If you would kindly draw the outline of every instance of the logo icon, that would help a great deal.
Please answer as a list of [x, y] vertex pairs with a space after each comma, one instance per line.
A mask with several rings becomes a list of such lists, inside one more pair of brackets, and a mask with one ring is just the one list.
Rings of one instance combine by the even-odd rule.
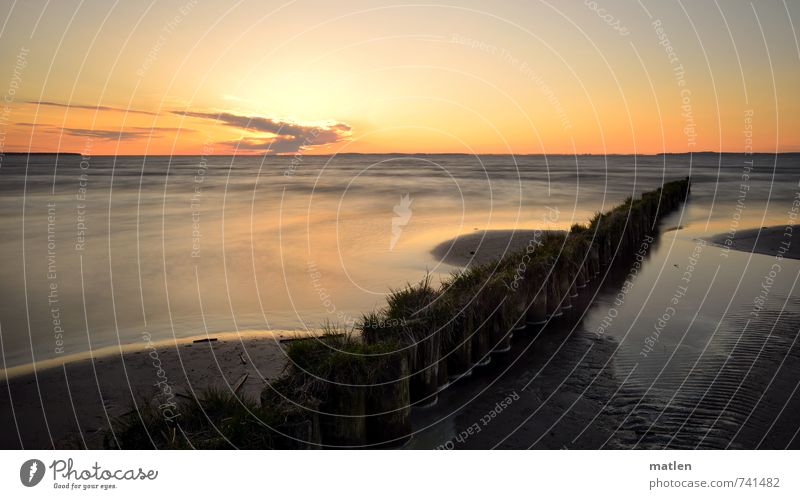
[[30, 459], [23, 463], [20, 469], [20, 479], [23, 485], [27, 487], [33, 487], [40, 483], [45, 473], [45, 466], [43, 462], [37, 459]]
[[399, 204], [394, 206], [393, 210], [396, 216], [392, 217], [392, 235], [390, 243], [390, 250], [393, 250], [399, 239], [403, 229], [409, 222], [412, 215], [412, 211], [410, 208], [412, 201], [408, 193], [403, 196], [401, 196]]

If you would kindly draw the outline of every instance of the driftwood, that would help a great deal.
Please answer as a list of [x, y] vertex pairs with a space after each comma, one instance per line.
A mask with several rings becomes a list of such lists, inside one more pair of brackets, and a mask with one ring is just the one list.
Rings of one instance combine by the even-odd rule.
[[244, 383], [247, 379], [249, 375], [246, 373], [240, 377], [234, 385], [233, 390], [234, 394], [235, 394], [240, 390]]
[[[311, 339], [315, 338], [319, 338], [319, 336], [303, 336], [305, 337], [286, 338], [280, 339], [278, 343], [284, 344]], [[341, 333], [335, 333], [333, 334], [328, 334], [324, 335], [328, 338], [341, 337], [345, 335]]]

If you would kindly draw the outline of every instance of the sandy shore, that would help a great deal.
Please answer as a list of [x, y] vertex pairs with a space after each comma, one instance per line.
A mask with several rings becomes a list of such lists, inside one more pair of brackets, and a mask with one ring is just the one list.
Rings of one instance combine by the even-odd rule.
[[13, 376], [0, 382], [0, 424], [5, 430], [0, 433], [0, 449], [28, 448], [99, 447], [102, 443], [102, 431], [110, 421], [132, 410], [135, 402], [152, 397], [166, 386], [180, 396], [190, 397], [210, 387], [231, 391], [244, 374], [248, 375], [238, 394], [257, 398], [266, 381], [280, 375], [286, 363], [280, 340], [296, 336], [301, 332], [283, 331], [217, 335], [218, 341], [195, 343], [191, 339], [146, 345], [131, 351], [53, 365], [37, 372]]
[[471, 377], [460, 380], [440, 394], [439, 403], [430, 410], [413, 414], [415, 427], [424, 429], [409, 443], [408, 448], [423, 449], [568, 449], [596, 449], [602, 446], [615, 447], [615, 441], [611, 438], [619, 422], [616, 417], [604, 411], [604, 404], [618, 388], [620, 380], [608, 360], [617, 345], [611, 338], [600, 338], [580, 328], [574, 330], [554, 325], [547, 334], [540, 335], [527, 331], [516, 332], [511, 352], [492, 360], [488, 366], [476, 370]]
[[737, 231], [731, 239], [728, 234], [718, 234], [707, 239], [708, 242], [717, 246], [726, 247], [740, 251], [758, 253], [773, 256], [777, 255], [782, 243], [791, 242], [783, 255], [785, 258], [800, 259], [800, 225], [792, 225], [791, 235], [786, 237], [786, 226], [777, 226], [757, 228]]
[[436, 246], [431, 252], [436, 259], [451, 265], [460, 267], [487, 263], [507, 254], [522, 250], [532, 242], [539, 238], [547, 231], [523, 230], [493, 230], [491, 231], [477, 231], [459, 236]]
[[[414, 428], [422, 430], [408, 443], [408, 448], [479, 449], [501, 448], [506, 449], [591, 449], [615, 445], [612, 436], [618, 422], [614, 416], [604, 412], [604, 404], [618, 388], [620, 382], [609, 360], [617, 344], [609, 337], [600, 337], [579, 327], [575, 329], [554, 322], [549, 325], [547, 334], [538, 334], [533, 330], [516, 331], [510, 352], [498, 355], [488, 366], [475, 369], [472, 376], [456, 381], [440, 393], [438, 404], [430, 409], [413, 413]], [[432, 254], [441, 261], [456, 266], [465, 266], [490, 262], [505, 254], [523, 249], [543, 232], [534, 230], [516, 231], [475, 231], [443, 243], [432, 250]]]

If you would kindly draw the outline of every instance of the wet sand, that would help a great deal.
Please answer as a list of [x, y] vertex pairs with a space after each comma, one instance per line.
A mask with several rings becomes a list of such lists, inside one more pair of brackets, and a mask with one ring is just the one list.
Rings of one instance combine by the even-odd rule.
[[[717, 246], [726, 247], [740, 251], [758, 253], [776, 257], [783, 242], [792, 242], [792, 234], [800, 234], [800, 225], [791, 225], [790, 234], [787, 238], [787, 226], [775, 226], [749, 229], [737, 231], [732, 238], [727, 234], [718, 234], [708, 238], [708, 242]], [[788, 246], [783, 256], [787, 258], [800, 259], [800, 242]]]
[[[579, 324], [571, 325], [557, 319], [547, 324], [544, 330], [530, 327], [514, 332], [511, 351], [494, 355], [488, 366], [474, 368], [472, 375], [455, 381], [440, 392], [437, 405], [412, 413], [415, 435], [406, 447], [418, 449], [593, 449], [617, 446], [615, 431], [621, 419], [607, 411], [605, 407], [620, 385], [611, 358], [617, 347], [616, 340], [607, 336], [599, 337]], [[438, 245], [431, 253], [446, 263], [460, 266], [491, 261], [506, 252], [524, 248], [537, 233], [532, 231], [484, 231], [466, 235]], [[607, 276], [608, 288], [613, 289], [622, 273]]]
[[619, 420], [603, 408], [619, 385], [610, 357], [617, 344], [609, 338], [599, 338], [578, 326], [575, 330], [552, 323], [545, 332], [529, 330], [515, 332], [512, 350], [508, 353], [493, 355], [490, 365], [474, 369], [472, 376], [456, 381], [440, 393], [438, 405], [413, 413], [413, 421], [416, 434], [407, 447], [419, 449], [593, 449], [617, 446], [612, 437]]
[[[624, 278], [624, 268], [610, 272], [584, 321], [573, 328], [555, 321], [542, 330], [515, 331], [511, 352], [493, 357], [490, 366], [475, 369], [474, 376], [454, 382], [440, 393], [438, 405], [413, 413], [415, 436], [409, 448], [486, 449], [607, 449], [622, 448], [781, 449], [798, 447], [798, 376], [797, 333], [800, 315], [797, 298], [778, 290], [756, 319], [752, 315], [751, 289], [742, 290], [743, 297], [719, 318], [708, 300], [687, 341], [684, 337], [690, 326], [673, 321], [674, 331], [664, 331], [657, 350], [645, 361], [640, 357], [641, 339], [652, 327], [649, 319], [667, 304], [683, 269], [674, 269], [672, 263], [691, 253], [698, 235], [683, 236], [675, 245], [670, 240], [682, 231], [664, 229], [648, 256], [649, 270], [644, 273], [636, 288], [653, 292], [651, 310], [638, 302], [645, 291], [632, 293], [621, 308], [615, 301]], [[785, 226], [779, 230], [763, 231], [756, 246], [751, 231], [740, 231], [737, 249], [769, 254], [782, 240]], [[700, 273], [712, 273], [722, 261], [738, 270], [747, 267], [745, 253], [717, 259], [710, 252], [695, 276], [698, 291], [705, 290]], [[595, 335], [594, 330], [611, 308], [618, 311], [611, 334]], [[697, 297], [683, 302], [680, 317], [697, 315]], [[751, 272], [758, 276], [767, 271], [755, 264]], [[787, 280], [794, 269], [786, 262]], [[721, 283], [722, 289], [735, 289], [733, 285]], [[663, 276], [656, 272], [659, 267], [667, 269]], [[629, 337], [629, 323], [635, 332]]]
[[494, 230], [490, 231], [476, 231], [472, 233], [461, 235], [455, 238], [441, 243], [430, 252], [435, 258], [445, 263], [455, 266], [479, 265], [493, 261], [503, 256], [523, 249], [534, 241], [538, 240], [544, 234], [548, 232], [561, 232], [558, 231], [511, 230]]
[[288, 331], [274, 331], [266, 334], [239, 335], [235, 334], [218, 335], [219, 341], [198, 343], [188, 340], [177, 343], [155, 345], [137, 350], [70, 362], [0, 381], [0, 424], [6, 430], [0, 433], [0, 449], [32, 448], [99, 448], [102, 444], [103, 429], [116, 418], [134, 409], [134, 404], [158, 394], [157, 401], [166, 400], [163, 390], [165, 386], [178, 397], [192, 397], [211, 387], [229, 392], [244, 374], [249, 375], [238, 392], [242, 396], [257, 398], [266, 380], [277, 378], [285, 367], [285, 358], [279, 340], [300, 334]]

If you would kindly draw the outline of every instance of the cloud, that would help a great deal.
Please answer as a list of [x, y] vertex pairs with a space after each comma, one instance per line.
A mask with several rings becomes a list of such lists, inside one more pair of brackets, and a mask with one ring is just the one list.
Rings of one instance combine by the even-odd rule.
[[24, 101], [28, 104], [43, 106], [55, 107], [71, 109], [79, 109], [97, 111], [107, 111], [129, 113], [156, 116], [159, 114], [154, 112], [106, 106], [65, 103], [61, 103], [50, 101]]
[[260, 138], [243, 138], [238, 141], [229, 141], [222, 144], [239, 149], [258, 151], [269, 154], [297, 152], [312, 146], [331, 144], [349, 137], [352, 128], [347, 124], [339, 122], [329, 122], [321, 124], [306, 125], [290, 121], [254, 116], [245, 116], [228, 113], [210, 113], [183, 111], [175, 111], [174, 114], [190, 117], [217, 121], [229, 126], [247, 131], [267, 133], [272, 136]]
[[147, 138], [152, 135], [146, 131], [125, 131], [113, 130], [93, 129], [71, 128], [60, 128], [62, 133], [75, 137], [90, 137], [102, 140], [117, 140], [122, 141]]
[[89, 137], [101, 140], [113, 140], [122, 141], [152, 138], [160, 136], [166, 132], [181, 132], [185, 133], [195, 131], [190, 129], [161, 127], [130, 127], [125, 130], [95, 129], [62, 127], [47, 124], [40, 124], [25, 122], [17, 122], [15, 126], [34, 127], [42, 129], [47, 133], [56, 133], [76, 137]]

